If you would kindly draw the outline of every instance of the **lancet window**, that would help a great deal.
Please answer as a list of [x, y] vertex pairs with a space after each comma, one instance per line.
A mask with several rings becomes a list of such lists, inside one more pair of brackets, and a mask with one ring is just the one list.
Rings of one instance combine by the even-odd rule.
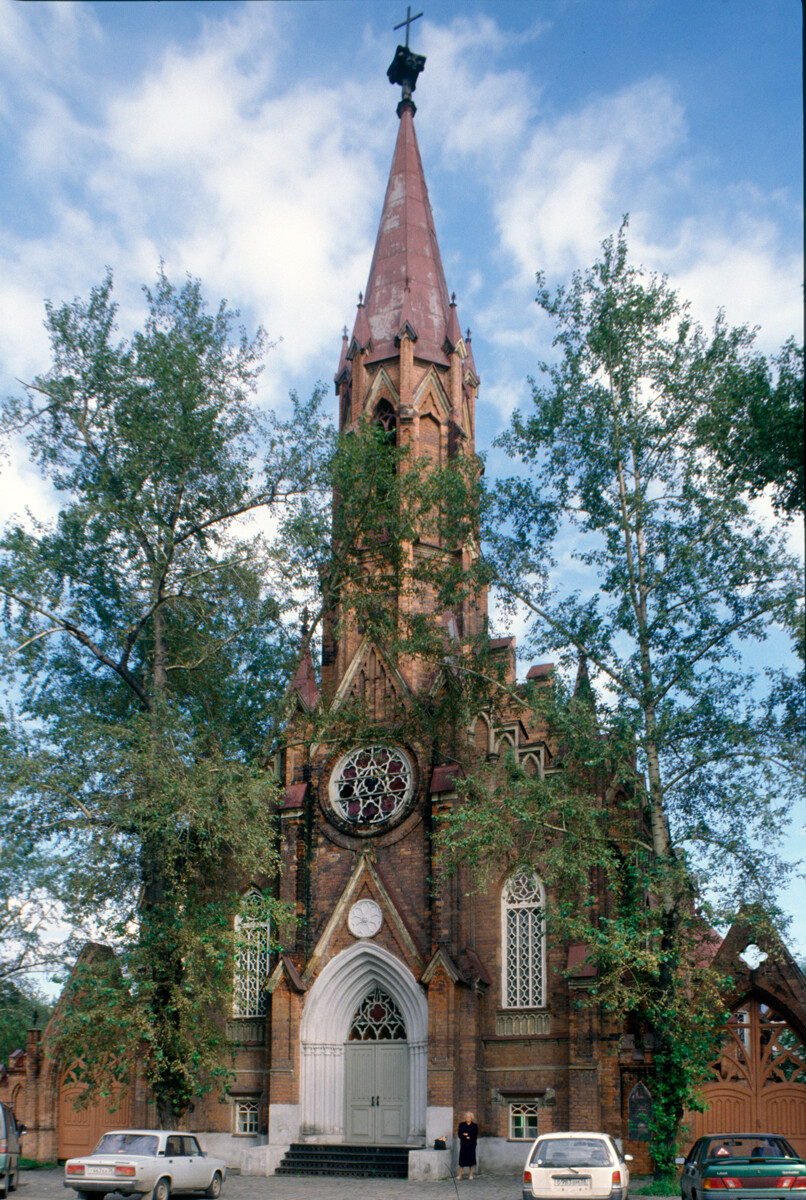
[[349, 1041], [395, 1041], [406, 1040], [406, 1028], [402, 1015], [392, 998], [378, 986], [366, 996], [357, 1009], [350, 1029]]
[[235, 922], [235, 961], [233, 1015], [241, 1018], [265, 1016], [267, 1009], [267, 999], [265, 984], [269, 971], [270, 939], [270, 925], [265, 898], [259, 891], [253, 890], [245, 895]]
[[543, 885], [535, 872], [521, 868], [506, 881], [502, 896], [503, 986], [503, 1005], [508, 1008], [540, 1008], [545, 1006], [545, 922], [544, 917], [545, 895]]

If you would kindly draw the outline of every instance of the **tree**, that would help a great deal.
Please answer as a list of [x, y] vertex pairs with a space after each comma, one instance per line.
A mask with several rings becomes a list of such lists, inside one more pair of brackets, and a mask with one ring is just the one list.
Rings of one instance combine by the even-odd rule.
[[[431, 597], [462, 585], [453, 544], [464, 529], [457, 512], [470, 493], [463, 473], [431, 472], [428, 462], [414, 463], [371, 423], [339, 440], [321, 416], [321, 389], [305, 404], [294, 397], [291, 420], [262, 419], [251, 400], [266, 339], [232, 338], [234, 314], [223, 305], [209, 315], [197, 280], [175, 289], [161, 271], [155, 289], [145, 289], [148, 311], [144, 329], [117, 342], [111, 277], [83, 301], [46, 309], [54, 365], [2, 410], [5, 432], [25, 436], [35, 460], [64, 502], [54, 523], [14, 522], [0, 540], [0, 577], [8, 657], [19, 699], [19, 720], [12, 721], [4, 790], [13, 799], [16, 831], [51, 867], [47, 890], [73, 925], [116, 950], [80, 955], [59, 1013], [57, 1052], [67, 1061], [81, 1053], [91, 1089], [123, 1082], [139, 1054], [164, 1121], [183, 1115], [195, 1096], [227, 1077], [231, 1063], [220, 1015], [232, 1006], [234, 917], [245, 886], [262, 890], [278, 943], [286, 915], [275, 901], [277, 780], [269, 767], [287, 739], [288, 686], [300, 657], [319, 638], [353, 622], [393, 653], [445, 658], [445, 631], [422, 618]], [[366, 712], [343, 705], [336, 717], [324, 708], [298, 735], [307, 740], [349, 740], [368, 724]], [[448, 550], [414, 562], [404, 548], [427, 526], [445, 535], [444, 491], [455, 495]], [[259, 513], [268, 532], [251, 535], [244, 518]], [[406, 719], [435, 722], [433, 706]]]
[[55, 522], [13, 522], [0, 540], [0, 578], [9, 658], [21, 716], [5, 789], [14, 799], [16, 835], [60, 866], [60, 886], [49, 880], [66, 918], [113, 941], [117, 951], [115, 971], [86, 971], [73, 981], [82, 1004], [66, 1007], [60, 1026], [61, 1054], [84, 1053], [95, 1087], [122, 1073], [144, 1045], [147, 1075], [163, 1119], [179, 1115], [230, 1066], [217, 1013], [225, 1006], [232, 988], [232, 924], [239, 886], [270, 881], [276, 861], [271, 801], [277, 788], [265, 767], [296, 646], [293, 592], [308, 568], [274, 553], [265, 538], [237, 527], [249, 513], [285, 514], [307, 493], [325, 494], [324, 467], [333, 439], [319, 416], [320, 392], [306, 405], [295, 400], [292, 422], [263, 421], [251, 401], [266, 345], [264, 334], [232, 336], [235, 316], [224, 304], [208, 314], [198, 280], [175, 289], [161, 270], [154, 289], [145, 289], [147, 321], [129, 340], [117, 340], [111, 276], [88, 299], [46, 309], [53, 366], [3, 408], [3, 431], [26, 437], [32, 456], [63, 502]]
[[28, 1030], [33, 1027], [43, 1028], [47, 1022], [52, 1010], [51, 1003], [29, 979], [18, 979], [15, 983], [7, 980], [0, 981], [0, 1063], [7, 1064], [11, 1054], [20, 1049], [25, 1049]]
[[703, 442], [716, 456], [729, 475], [731, 482], [745, 487], [752, 497], [769, 488], [776, 511], [793, 518], [804, 513], [804, 349], [790, 338], [780, 352], [771, 358], [758, 355], [735, 365], [725, 376], [715, 394], [712, 406], [700, 419], [698, 433]]
[[[759, 695], [751, 654], [797, 605], [801, 588], [779, 532], [757, 524], [741, 493], [745, 481], [710, 455], [701, 435], [728, 384], [750, 370], [753, 335], [718, 318], [710, 338], [696, 324], [665, 280], [629, 265], [625, 228], [604, 243], [602, 260], [551, 296], [541, 277], [538, 304], [556, 324], [557, 363], [540, 365], [547, 383], [533, 383], [533, 411], [516, 415], [500, 443], [524, 472], [499, 484], [489, 500], [486, 532], [489, 562], [505, 602], [528, 616], [527, 652], [557, 653], [560, 679], [532, 699], [559, 751], [563, 769], [543, 779], [528, 780], [513, 766], [505, 785], [472, 786], [447, 835], [454, 857], [480, 865], [496, 856], [537, 863], [550, 883], [549, 925], [555, 936], [586, 942], [598, 972], [597, 999], [655, 1039], [653, 1156], [661, 1170], [670, 1169], [682, 1112], [693, 1104], [718, 1030], [718, 982], [709, 973], [709, 913], [727, 920], [743, 901], [759, 900], [774, 921], [773, 891], [787, 870], [773, 852], [796, 789], [797, 747], [782, 736], [780, 705]], [[589, 901], [592, 872], [604, 872], [609, 900], [601, 910]], [[564, 689], [561, 673], [579, 670], [577, 689]], [[574, 592], [573, 562], [584, 570], [582, 587]]]

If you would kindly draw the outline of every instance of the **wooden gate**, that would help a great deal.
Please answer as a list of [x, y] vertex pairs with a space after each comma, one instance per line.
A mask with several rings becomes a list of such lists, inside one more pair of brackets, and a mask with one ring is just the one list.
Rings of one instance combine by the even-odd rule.
[[694, 1139], [702, 1135], [735, 1132], [769, 1132], [784, 1135], [799, 1153], [806, 1156], [806, 1049], [789, 1025], [773, 1009], [753, 998], [731, 1015], [720, 1058], [713, 1063], [714, 1079], [703, 1087], [702, 1092], [707, 1108], [704, 1113], [689, 1114], [688, 1124]]
[[104, 1132], [112, 1129], [123, 1128], [131, 1124], [131, 1106], [129, 1094], [122, 1085], [114, 1085], [109, 1096], [101, 1097], [83, 1107], [74, 1107], [85, 1093], [83, 1060], [78, 1060], [63, 1073], [59, 1090], [58, 1117], [58, 1159], [65, 1159], [90, 1153]]

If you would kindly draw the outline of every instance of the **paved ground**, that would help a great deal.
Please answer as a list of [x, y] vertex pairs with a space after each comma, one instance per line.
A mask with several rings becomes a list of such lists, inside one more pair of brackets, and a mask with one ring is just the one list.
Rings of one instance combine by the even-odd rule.
[[[229, 1175], [221, 1200], [458, 1200], [521, 1200], [522, 1193], [520, 1176], [479, 1176], [471, 1182], [446, 1180], [436, 1183], [421, 1183], [394, 1180], [372, 1181], [358, 1179], [342, 1180], [307, 1178], [258, 1177]], [[15, 1194], [18, 1200], [75, 1200], [75, 1191], [63, 1187], [63, 1172], [59, 1170], [44, 1171], [23, 1171], [19, 1190]], [[117, 1194], [112, 1194], [108, 1200], [118, 1200]]]

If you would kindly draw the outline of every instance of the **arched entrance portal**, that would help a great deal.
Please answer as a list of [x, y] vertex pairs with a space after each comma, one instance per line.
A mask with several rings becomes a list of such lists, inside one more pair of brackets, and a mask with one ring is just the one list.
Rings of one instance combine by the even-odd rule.
[[730, 1017], [720, 1057], [713, 1065], [714, 1079], [702, 1087], [702, 1096], [707, 1106], [706, 1111], [693, 1115], [693, 1138], [710, 1133], [737, 1132], [773, 1132], [784, 1135], [801, 1154], [806, 1153], [806, 1052], [802, 1043], [786, 1020], [769, 1005], [754, 997], [747, 1000]]
[[353, 1020], [345, 1050], [345, 1136], [348, 1143], [380, 1145], [406, 1143], [408, 1131], [408, 1048], [405, 1025], [397, 1004], [377, 985], [359, 1005]]
[[[321, 972], [309, 993], [301, 1022], [301, 1139], [314, 1142], [358, 1142], [419, 1145], [424, 1143], [426, 1108], [427, 1001], [410, 970], [391, 953], [371, 943], [359, 942], [335, 957]], [[387, 1018], [375, 1012], [380, 1027], [404, 1036], [358, 1037], [359, 1030], [368, 1033], [373, 1019], [371, 1011], [379, 994], [389, 1002]], [[402, 1070], [404, 1087], [397, 1086], [390, 1076]]]

